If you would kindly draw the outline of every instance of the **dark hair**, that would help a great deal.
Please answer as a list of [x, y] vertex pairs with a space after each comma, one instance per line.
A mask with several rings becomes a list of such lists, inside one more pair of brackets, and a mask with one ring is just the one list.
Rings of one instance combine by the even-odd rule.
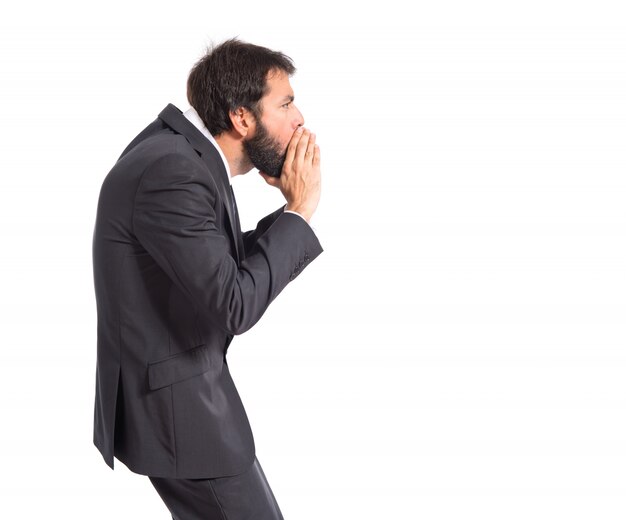
[[187, 81], [187, 97], [190, 104], [197, 111], [211, 135], [217, 135], [232, 128], [229, 113], [240, 107], [248, 108], [258, 118], [261, 112], [259, 102], [267, 90], [267, 76], [270, 71], [277, 70], [293, 75], [296, 69], [291, 59], [282, 53], [232, 38], [208, 49], [205, 55], [194, 64]]

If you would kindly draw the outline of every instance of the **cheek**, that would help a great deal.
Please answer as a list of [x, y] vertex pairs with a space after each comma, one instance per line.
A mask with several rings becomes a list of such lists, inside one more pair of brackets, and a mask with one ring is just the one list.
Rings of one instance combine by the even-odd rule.
[[281, 114], [281, 117], [276, 118], [267, 122], [266, 127], [269, 133], [280, 148], [283, 153], [285, 153], [292, 138], [294, 129], [286, 116]]
[[281, 140], [280, 142], [281, 146], [281, 150], [285, 153], [287, 149], [293, 135], [292, 131], [291, 133], [285, 133], [285, 134], [281, 136]]

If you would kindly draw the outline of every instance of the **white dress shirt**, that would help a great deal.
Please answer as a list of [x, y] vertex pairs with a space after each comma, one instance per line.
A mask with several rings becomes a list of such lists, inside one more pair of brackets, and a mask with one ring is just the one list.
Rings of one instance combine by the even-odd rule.
[[[206, 126], [195, 109], [191, 107], [182, 114], [212, 143], [219, 153], [225, 166], [229, 183], [232, 186], [231, 174], [228, 162], [219, 145], [213, 136], [209, 132]], [[306, 220], [302, 215], [294, 211], [283, 209], [284, 212], [295, 214]]]

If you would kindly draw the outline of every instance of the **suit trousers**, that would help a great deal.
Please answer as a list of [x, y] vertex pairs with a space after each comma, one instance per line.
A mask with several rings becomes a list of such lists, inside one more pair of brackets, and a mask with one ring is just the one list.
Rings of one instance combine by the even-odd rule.
[[171, 513], [174, 520], [284, 520], [278, 505], [256, 456], [253, 463], [247, 470], [238, 475], [204, 479], [179, 479], [155, 477], [149, 476], [151, 482]]

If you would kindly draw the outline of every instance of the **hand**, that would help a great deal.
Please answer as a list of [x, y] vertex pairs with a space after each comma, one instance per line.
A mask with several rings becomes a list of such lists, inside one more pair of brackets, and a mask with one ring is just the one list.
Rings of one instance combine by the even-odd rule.
[[280, 177], [276, 178], [268, 175], [263, 172], [259, 172], [268, 184], [279, 188], [287, 201], [287, 210], [294, 211], [302, 215], [308, 222], [316, 209], [320, 198], [321, 190], [321, 171], [320, 166], [321, 156], [319, 146], [315, 144], [315, 135], [307, 129], [300, 127], [294, 133], [287, 148], [286, 157]]

